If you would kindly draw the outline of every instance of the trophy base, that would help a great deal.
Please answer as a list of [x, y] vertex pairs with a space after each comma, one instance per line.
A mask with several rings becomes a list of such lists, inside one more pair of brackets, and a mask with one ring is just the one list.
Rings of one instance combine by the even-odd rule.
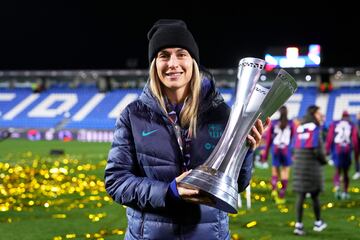
[[192, 170], [186, 177], [179, 182], [179, 184], [187, 187], [200, 190], [200, 194], [205, 198], [184, 198], [184, 200], [196, 203], [205, 204], [230, 213], [237, 213], [238, 193], [238, 188], [237, 181], [235, 181], [231, 178], [223, 173], [217, 170], [202, 165], [197, 168]]

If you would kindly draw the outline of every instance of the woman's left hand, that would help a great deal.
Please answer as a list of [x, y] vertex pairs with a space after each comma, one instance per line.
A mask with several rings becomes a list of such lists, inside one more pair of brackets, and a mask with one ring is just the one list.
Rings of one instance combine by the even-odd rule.
[[253, 151], [254, 150], [260, 146], [261, 142], [262, 136], [270, 122], [270, 118], [268, 116], [267, 118], [264, 125], [263, 125], [261, 120], [259, 119], [258, 118], [247, 137], [248, 141]]

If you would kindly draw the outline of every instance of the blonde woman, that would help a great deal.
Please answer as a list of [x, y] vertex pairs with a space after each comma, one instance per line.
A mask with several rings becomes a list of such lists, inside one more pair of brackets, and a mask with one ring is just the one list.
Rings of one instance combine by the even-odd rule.
[[[129, 104], [122, 113], [116, 124], [116, 129], [105, 172], [106, 190], [113, 199], [120, 204], [127, 206], [127, 216], [128, 224], [125, 239], [230, 239], [227, 213], [206, 205], [190, 203], [183, 200], [183, 196], [194, 196], [199, 195], [199, 191], [178, 186], [178, 181], [187, 174], [189, 170], [198, 166], [206, 160], [219, 140], [228, 120], [230, 109], [226, 104], [215, 86], [212, 78], [201, 73], [199, 69], [199, 53], [197, 45], [192, 35], [183, 20], [161, 19], [155, 23], [148, 33], [149, 45], [149, 79], [139, 99]], [[252, 161], [250, 150], [241, 169], [239, 180], [239, 190], [243, 191], [249, 183], [251, 177]], [[254, 150], [259, 144], [264, 128], [259, 119], [249, 134], [248, 140]]]

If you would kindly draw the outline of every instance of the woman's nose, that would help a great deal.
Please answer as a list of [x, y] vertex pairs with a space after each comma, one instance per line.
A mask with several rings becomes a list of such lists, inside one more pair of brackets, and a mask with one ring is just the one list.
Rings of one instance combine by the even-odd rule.
[[178, 60], [176, 55], [172, 54], [170, 57], [168, 64], [169, 64], [169, 67], [174, 67], [178, 66]]

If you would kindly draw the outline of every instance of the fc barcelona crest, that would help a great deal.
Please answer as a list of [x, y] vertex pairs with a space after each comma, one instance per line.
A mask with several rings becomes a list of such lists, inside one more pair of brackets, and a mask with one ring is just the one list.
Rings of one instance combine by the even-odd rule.
[[208, 131], [211, 138], [218, 139], [222, 136], [223, 131], [222, 124], [209, 124], [208, 127]]

